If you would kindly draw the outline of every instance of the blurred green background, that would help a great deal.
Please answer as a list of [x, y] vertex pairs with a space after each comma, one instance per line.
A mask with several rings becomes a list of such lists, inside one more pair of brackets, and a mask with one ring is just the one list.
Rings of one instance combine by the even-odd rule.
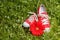
[[[60, 40], [60, 0], [0, 0], [0, 40]], [[51, 31], [49, 33], [45, 33], [41, 36], [37, 37], [38, 36], [34, 36], [28, 31], [27, 30], [29, 29], [24, 29], [22, 28], [22, 24], [27, 17], [31, 15], [26, 12], [32, 12], [30, 11], [34, 12], [38, 12], [37, 11], [38, 6], [42, 3], [46, 6], [48, 14], [50, 19], [51, 27]]]

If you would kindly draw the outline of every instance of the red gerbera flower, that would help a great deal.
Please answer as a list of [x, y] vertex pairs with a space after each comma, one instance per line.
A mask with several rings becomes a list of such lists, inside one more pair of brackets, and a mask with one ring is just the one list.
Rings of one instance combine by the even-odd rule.
[[30, 30], [33, 35], [38, 36], [43, 34], [43, 29], [44, 29], [41, 25], [40, 27], [41, 23], [37, 22], [35, 23], [30, 25]]

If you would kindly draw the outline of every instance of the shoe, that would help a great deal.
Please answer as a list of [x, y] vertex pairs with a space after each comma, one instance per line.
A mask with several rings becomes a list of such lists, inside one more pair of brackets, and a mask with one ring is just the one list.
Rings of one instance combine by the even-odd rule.
[[41, 24], [44, 28], [44, 32], [49, 32], [50, 30], [50, 23], [49, 18], [44, 5], [42, 3], [38, 9], [38, 13], [37, 11], [38, 15], [38, 19]]
[[24, 27], [30, 27], [30, 25], [34, 23], [36, 20], [35, 21], [36, 17], [36, 13], [30, 13], [32, 14], [28, 19], [27, 18], [23, 24]]

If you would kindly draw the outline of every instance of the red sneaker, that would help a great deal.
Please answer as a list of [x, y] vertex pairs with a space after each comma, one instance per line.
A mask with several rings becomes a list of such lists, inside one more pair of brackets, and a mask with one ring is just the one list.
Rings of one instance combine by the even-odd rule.
[[36, 17], [36, 14], [34, 12], [33, 15], [32, 15], [26, 20], [25, 21], [23, 24], [24, 27], [30, 27], [30, 25], [34, 23], [36, 20], [35, 21]]
[[45, 8], [43, 4], [42, 3], [38, 10], [38, 19], [43, 27], [44, 27], [44, 32], [49, 32], [50, 30], [50, 24], [48, 15]]

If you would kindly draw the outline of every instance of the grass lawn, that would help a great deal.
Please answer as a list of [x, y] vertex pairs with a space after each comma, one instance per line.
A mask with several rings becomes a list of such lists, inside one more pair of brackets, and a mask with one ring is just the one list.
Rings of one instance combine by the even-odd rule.
[[[60, 40], [60, 0], [0, 0], [0, 40]], [[27, 13], [32, 11], [33, 12], [37, 12], [37, 10], [38, 6], [42, 3], [46, 6], [47, 10], [50, 20], [51, 25], [51, 29], [49, 33], [45, 33], [41, 36], [37, 37], [38, 36], [34, 36], [28, 31], [27, 30], [29, 29], [24, 29], [22, 28], [22, 24], [27, 17], [31, 15]]]

